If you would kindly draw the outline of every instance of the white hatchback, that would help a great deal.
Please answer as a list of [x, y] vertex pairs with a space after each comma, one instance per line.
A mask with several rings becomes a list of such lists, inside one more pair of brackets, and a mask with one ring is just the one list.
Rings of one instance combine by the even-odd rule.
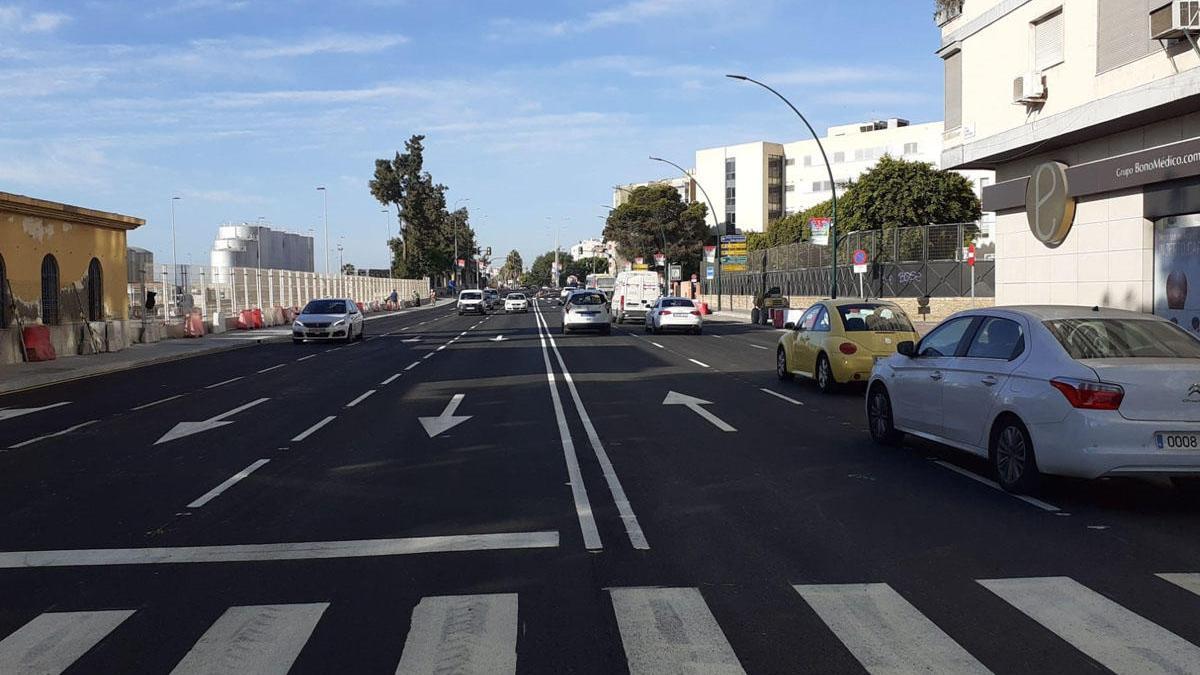
[[1127, 475], [1168, 475], [1176, 484], [1195, 487], [1200, 478], [1200, 340], [1177, 325], [1150, 315], [1119, 310], [1058, 306], [1014, 306], [955, 313], [917, 343], [900, 343], [898, 353], [877, 363], [869, 381], [866, 404], [870, 434], [878, 443], [897, 444], [905, 433], [942, 443], [988, 458], [1002, 488], [1020, 492], [1033, 490], [1041, 473], [1088, 478]]
[[693, 333], [697, 335], [701, 334], [703, 326], [703, 320], [699, 310], [690, 298], [664, 296], [659, 298], [656, 302], [647, 312], [645, 322], [645, 331], [651, 333], [657, 333], [669, 330], [679, 330]]
[[528, 312], [529, 306], [527, 297], [522, 293], [511, 293], [506, 296], [504, 303], [504, 310], [506, 313], [513, 312]]
[[586, 329], [594, 329], [605, 335], [609, 334], [611, 330], [611, 316], [608, 309], [606, 298], [602, 293], [592, 290], [573, 291], [565, 300], [562, 317], [562, 331], [565, 335], [573, 330]]

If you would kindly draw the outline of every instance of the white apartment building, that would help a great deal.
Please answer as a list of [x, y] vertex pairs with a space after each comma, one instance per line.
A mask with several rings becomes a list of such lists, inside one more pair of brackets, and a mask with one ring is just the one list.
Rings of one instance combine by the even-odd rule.
[[937, 18], [942, 27], [939, 54], [945, 63], [946, 126], [942, 165], [954, 169], [995, 169], [998, 183], [984, 191], [984, 208], [996, 211], [996, 299], [998, 303], [1045, 303], [1111, 306], [1158, 313], [1200, 332], [1200, 128], [1200, 53], [1187, 34], [1200, 26], [1199, 3], [1160, 0], [939, 0]]
[[[830, 198], [831, 188], [828, 170], [815, 139], [784, 143], [762, 141], [698, 150], [695, 156], [695, 182], [705, 190], [727, 232], [761, 232], [774, 220], [809, 208]], [[830, 127], [821, 141], [833, 171], [833, 181], [839, 185], [857, 178], [874, 166], [885, 155], [941, 166], [944, 125], [939, 122], [912, 125], [906, 120], [894, 118]], [[993, 174], [989, 171], [963, 171], [979, 192], [990, 183]], [[986, 221], [981, 229], [989, 229]]]

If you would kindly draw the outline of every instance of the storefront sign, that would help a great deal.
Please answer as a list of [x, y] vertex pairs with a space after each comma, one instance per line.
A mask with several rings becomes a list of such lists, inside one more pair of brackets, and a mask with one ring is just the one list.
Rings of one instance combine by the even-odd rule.
[[1067, 165], [1059, 162], [1048, 162], [1037, 166], [1028, 181], [1025, 204], [1028, 223], [1032, 234], [1047, 247], [1056, 248], [1064, 242], [1071, 229], [1075, 213], [1075, 199], [1070, 196], [1067, 173]]

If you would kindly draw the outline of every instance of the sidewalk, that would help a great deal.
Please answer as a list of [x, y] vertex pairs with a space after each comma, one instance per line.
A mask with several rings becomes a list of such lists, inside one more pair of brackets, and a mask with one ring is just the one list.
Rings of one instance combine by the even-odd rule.
[[[4, 394], [98, 375], [247, 347], [268, 342], [285, 342], [291, 338], [290, 327], [273, 327], [252, 331], [237, 331], [207, 335], [201, 338], [186, 338], [166, 340], [151, 344], [136, 344], [119, 352], [82, 356], [61, 356], [54, 361], [0, 365], [0, 394]], [[391, 312], [383, 312], [364, 317], [368, 322], [384, 318], [453, 304], [453, 299], [439, 299], [435, 304]]]

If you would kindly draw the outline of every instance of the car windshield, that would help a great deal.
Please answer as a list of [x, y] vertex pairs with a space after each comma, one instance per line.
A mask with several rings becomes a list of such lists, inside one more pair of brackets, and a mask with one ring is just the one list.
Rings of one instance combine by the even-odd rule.
[[604, 299], [601, 295], [593, 293], [576, 293], [569, 298], [569, 303], [573, 305], [587, 306], [604, 304]]
[[482, 298], [482, 294], [479, 292], [465, 292], [460, 295], [460, 300], [478, 300]]
[[883, 331], [888, 332], [894, 331], [913, 332], [914, 330], [906, 315], [897, 307], [876, 303], [863, 303], [838, 306], [838, 310], [844, 327], [847, 332]]
[[341, 300], [312, 300], [303, 309], [302, 314], [343, 314], [347, 313], [346, 303]]
[[1115, 358], [1200, 358], [1200, 342], [1177, 325], [1164, 321], [1149, 319], [1082, 318], [1045, 321], [1045, 325], [1073, 359], [1077, 360]]
[[661, 307], [695, 307], [692, 301], [687, 299], [673, 298], [670, 298], [661, 300]]
[[525, 294], [519, 294], [514, 293], [507, 296], [508, 301], [509, 300], [521, 301], [526, 299]]

